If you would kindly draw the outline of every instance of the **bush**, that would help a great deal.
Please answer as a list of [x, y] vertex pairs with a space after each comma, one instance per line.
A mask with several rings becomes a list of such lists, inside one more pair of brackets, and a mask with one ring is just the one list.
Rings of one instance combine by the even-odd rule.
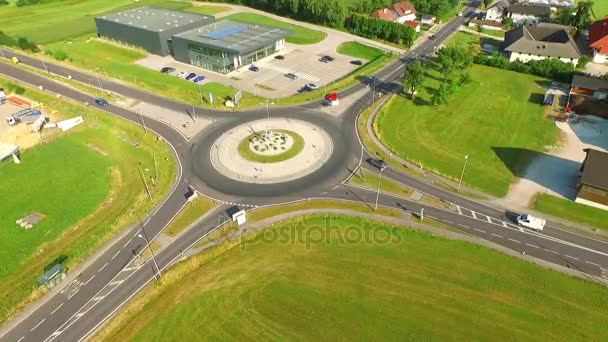
[[576, 67], [578, 69], [584, 69], [586, 65], [590, 62], [591, 62], [591, 58], [589, 56], [583, 55], [579, 60]]
[[378, 38], [395, 43], [402, 44], [408, 47], [412, 45], [416, 37], [416, 33], [414, 29], [409, 26], [400, 24], [399, 23], [387, 21], [361, 14], [353, 14], [346, 22], [345, 27], [352, 33], [356, 35], [368, 38]]
[[0, 6], [3, 5], [7, 5], [9, 4], [7, 0], [0, 0]]
[[53, 52], [53, 56], [56, 60], [60, 61], [64, 61], [64, 60], [68, 59], [68, 54], [61, 50], [57, 50]]
[[11, 82], [8, 82], [7, 84], [7, 88], [9, 91], [10, 92], [17, 94], [22, 94], [25, 92], [25, 88]]
[[34, 5], [40, 2], [38, 1], [40, 0], [17, 0], [16, 5], [17, 7], [21, 7], [25, 6]]
[[476, 55], [474, 62], [480, 64], [523, 73], [530, 74], [567, 83], [571, 83], [573, 77], [576, 71], [574, 64], [563, 62], [557, 59], [552, 58], [541, 60], [536, 60], [525, 62], [517, 61], [511, 62], [499, 53], [497, 52], [490, 56], [483, 54]]
[[23, 50], [28, 50], [32, 52], [38, 52], [40, 51], [38, 47], [35, 43], [24, 37], [19, 37], [16, 42], [17, 46], [18, 47]]
[[0, 45], [9, 46], [16, 46], [16, 40], [10, 36], [6, 34], [2, 31], [0, 31]]

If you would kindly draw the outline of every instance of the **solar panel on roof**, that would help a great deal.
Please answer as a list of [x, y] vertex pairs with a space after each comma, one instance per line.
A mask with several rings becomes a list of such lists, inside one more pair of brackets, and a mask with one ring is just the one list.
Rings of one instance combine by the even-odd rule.
[[216, 40], [219, 40], [227, 37], [247, 30], [247, 27], [238, 25], [233, 25], [235, 26], [229, 26], [221, 28], [212, 32], [207, 33], [200, 36]]

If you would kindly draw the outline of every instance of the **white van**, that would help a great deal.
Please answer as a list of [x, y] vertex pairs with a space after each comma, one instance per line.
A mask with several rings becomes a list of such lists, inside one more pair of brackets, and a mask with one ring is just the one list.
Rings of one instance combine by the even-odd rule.
[[533, 215], [526, 214], [525, 215], [521, 215], [517, 216], [516, 220], [517, 224], [525, 227], [533, 229], [538, 231], [542, 231], [546, 223], [546, 219], [541, 218], [532, 216]]

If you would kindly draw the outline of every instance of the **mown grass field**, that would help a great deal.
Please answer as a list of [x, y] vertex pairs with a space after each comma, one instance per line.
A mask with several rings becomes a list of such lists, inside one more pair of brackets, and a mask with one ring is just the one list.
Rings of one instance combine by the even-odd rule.
[[[246, 138], [239, 144], [238, 149], [239, 154], [244, 158], [250, 161], [261, 163], [275, 163], [284, 161], [292, 158], [299, 154], [303, 149], [305, 145], [304, 139], [298, 134], [292, 131], [279, 129], [276, 129], [271, 132], [284, 133], [292, 138], [293, 142], [291, 147], [282, 153], [274, 155], [263, 155], [261, 151], [258, 153], [250, 148], [250, 143], [255, 137], [259, 136], [259, 133], [253, 133]], [[276, 151], [281, 146], [275, 146]]]
[[228, 19], [239, 20], [256, 24], [269, 25], [292, 30], [295, 32], [290, 36], [285, 39], [288, 43], [304, 45], [318, 43], [327, 37], [325, 32], [315, 30], [296, 25], [273, 19], [269, 17], [260, 14], [241, 12], [243, 13], [237, 13], [221, 18], [224, 19]]
[[336, 52], [353, 57], [360, 58], [370, 61], [382, 56], [386, 53], [382, 50], [354, 41], [341, 43], [336, 49]]
[[204, 196], [200, 196], [195, 200], [187, 204], [175, 218], [166, 228], [163, 232], [171, 236], [176, 236], [191, 224], [210, 211], [215, 205], [214, 201]]
[[[166, 274], [160, 286], [149, 286], [93, 340], [97, 341], [242, 340], [457, 340], [579, 341], [604, 340], [608, 337], [605, 327], [608, 299], [606, 287], [554, 272], [480, 246], [357, 218], [331, 216], [331, 228], [325, 229], [327, 217], [320, 215], [277, 224], [251, 240], [233, 244], [231, 249], [219, 247], [185, 262]], [[286, 239], [297, 231], [308, 237], [319, 231], [328, 232], [323, 239]], [[341, 240], [348, 232], [353, 236], [382, 236], [384, 240], [362, 239]]]
[[506, 194], [517, 173], [526, 166], [532, 154], [556, 143], [559, 132], [552, 122], [543, 118], [543, 106], [537, 101], [545, 93], [541, 85], [548, 80], [537, 77], [474, 64], [469, 71], [473, 81], [457, 90], [450, 98], [449, 103], [435, 108], [429, 102], [433, 92], [439, 87], [442, 77], [438, 71], [430, 68], [414, 102], [403, 94], [395, 96], [377, 117], [375, 128], [380, 138], [389, 148], [402, 157], [457, 180], [462, 172], [465, 155], [469, 156], [463, 182], [493, 195], [502, 197]]
[[[0, 187], [3, 200], [0, 206], [0, 285], [0, 322], [5, 322], [10, 316], [42, 293], [36, 286], [36, 280], [56, 259], [63, 259], [68, 268], [72, 268], [87, 257], [115, 234], [145, 215], [153, 205], [147, 197], [139, 172], [143, 172], [146, 178], [155, 176], [155, 186], [150, 187], [155, 204], [165, 196], [175, 180], [176, 166], [168, 146], [150, 133], [144, 134], [140, 127], [99, 112], [95, 108], [82, 106], [27, 88], [25, 96], [35, 101], [42, 102], [62, 117], [84, 116], [85, 123], [67, 132], [45, 137], [45, 143], [22, 153], [22, 164], [16, 166], [10, 161], [4, 163], [0, 170]], [[37, 212], [47, 216], [38, 226], [26, 231], [15, 224], [15, 220], [31, 212]], [[0, 87], [4, 87], [8, 81], [0, 77]]]
[[581, 204], [568, 200], [559, 198], [546, 194], [540, 194], [533, 200], [533, 209], [558, 217], [583, 224], [603, 229], [608, 230], [608, 211]]
[[594, 0], [594, 9], [595, 15], [598, 20], [603, 18], [608, 15], [608, 2], [605, 0]]

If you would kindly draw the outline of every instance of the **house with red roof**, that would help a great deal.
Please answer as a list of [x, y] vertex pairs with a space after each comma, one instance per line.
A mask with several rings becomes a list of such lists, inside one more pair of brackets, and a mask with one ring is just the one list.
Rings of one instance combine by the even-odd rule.
[[602, 20], [596, 21], [590, 26], [589, 31], [589, 43], [594, 52], [593, 59], [592, 61], [595, 63], [599, 63], [603, 64], [608, 63], [608, 17]]
[[403, 2], [398, 2], [391, 5], [387, 8], [380, 9], [373, 12], [370, 16], [384, 20], [397, 22], [402, 23], [409, 21], [414, 21], [416, 17], [416, 10], [414, 6], [408, 1], [401, 1]]
[[421, 28], [421, 27], [420, 23], [412, 21], [406, 21], [402, 24], [412, 27], [416, 32], [420, 32]]

